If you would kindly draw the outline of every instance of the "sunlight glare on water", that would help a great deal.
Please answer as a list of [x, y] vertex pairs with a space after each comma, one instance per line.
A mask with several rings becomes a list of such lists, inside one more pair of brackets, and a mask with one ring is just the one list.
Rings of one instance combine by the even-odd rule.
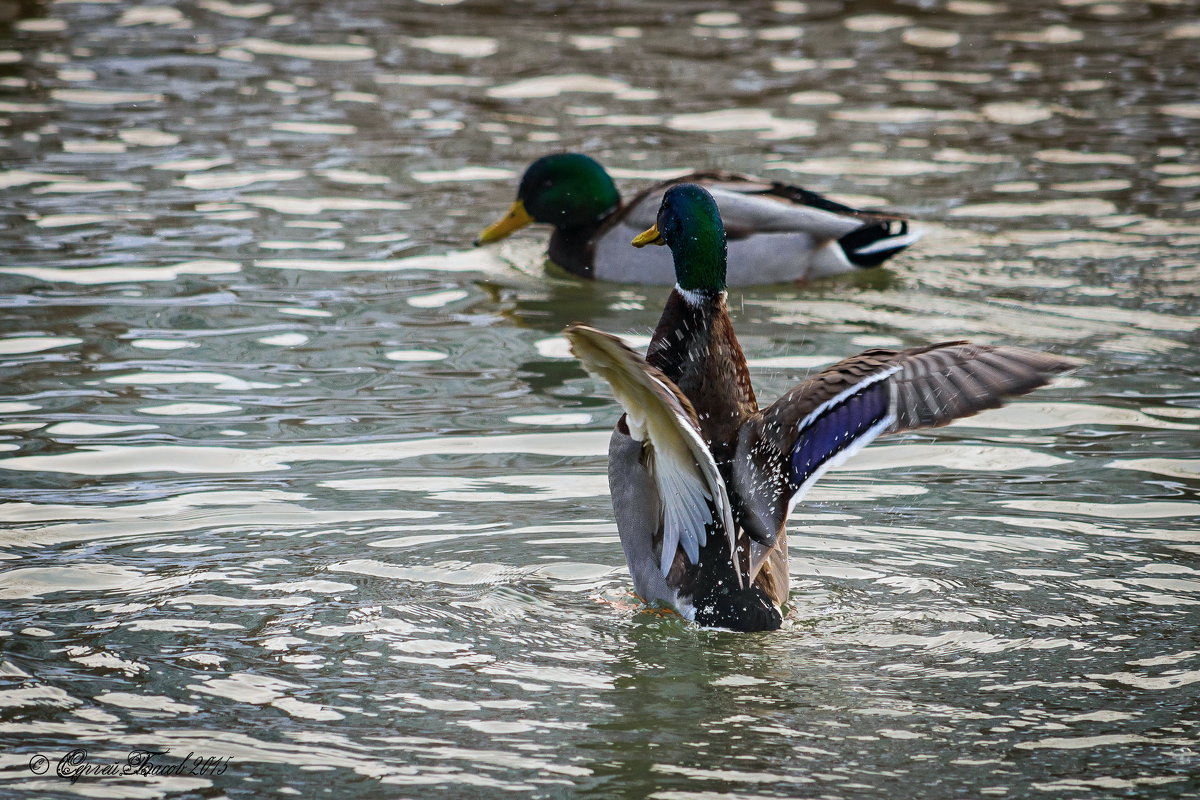
[[[4, 194], [0, 426], [0, 726], [5, 796], [182, 798], [291, 796], [708, 798], [1186, 797], [1197, 791], [1200, 587], [1200, 393], [1196, 384], [1200, 230], [1196, 22], [1172, 2], [727, 3], [261, 2], [16, 2], [0, 8], [0, 189]], [[793, 596], [783, 631], [760, 636], [701, 629], [639, 608], [623, 560], [605, 480], [605, 451], [618, 406], [570, 357], [561, 328], [579, 320], [645, 346], [665, 298], [660, 288], [584, 283], [544, 264], [544, 229], [479, 250], [469, 244], [511, 202], [518, 177], [533, 158], [557, 150], [583, 150], [606, 164], [625, 193], [692, 168], [726, 168], [796, 183], [849, 203], [895, 209], [918, 219], [928, 235], [885, 269], [815, 284], [734, 289], [729, 302], [760, 398], [773, 399], [813, 370], [860, 350], [962, 338], [1043, 349], [1087, 362], [1031, 398], [944, 428], [882, 441], [829, 474], [795, 513], [789, 528]], [[95, 763], [121, 762], [135, 748], [230, 759], [223, 773], [62, 779], [52, 767], [75, 747]]]

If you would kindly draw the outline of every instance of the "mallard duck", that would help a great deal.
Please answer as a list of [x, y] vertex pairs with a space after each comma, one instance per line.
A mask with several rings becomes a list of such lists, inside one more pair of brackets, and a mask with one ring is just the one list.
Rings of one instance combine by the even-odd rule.
[[615, 337], [576, 323], [564, 332], [585, 370], [607, 382], [624, 411], [609, 442], [609, 483], [618, 530], [637, 594], [647, 603], [664, 606], [701, 625], [749, 632], [780, 628], [789, 585], [785, 523], [792, 508], [825, 471], [853, 455], [879, 435], [936, 426], [1000, 405], [1004, 399], [1032, 391], [1075, 364], [1064, 358], [1019, 348], [953, 341], [905, 350], [872, 349], [846, 359], [809, 378], [760, 410], [726, 304], [727, 238], [714, 198], [701, 186], [685, 183], [666, 190], [655, 225], [633, 239], [633, 245], [667, 244], [677, 278], [644, 359]]
[[725, 222], [732, 265], [726, 281], [733, 286], [807, 280], [877, 266], [921, 237], [905, 219], [893, 215], [857, 210], [796, 186], [725, 172], [695, 173], [649, 187], [624, 204], [612, 179], [599, 162], [578, 153], [548, 155], [532, 163], [521, 180], [516, 200], [505, 216], [482, 231], [475, 245], [497, 241], [534, 221], [554, 225], [549, 246], [549, 259], [579, 277], [618, 282], [670, 285], [676, 281], [671, 259], [665, 251], [639, 256], [628, 247], [630, 238], [653, 223], [664, 192], [678, 183], [702, 183], [716, 199]]

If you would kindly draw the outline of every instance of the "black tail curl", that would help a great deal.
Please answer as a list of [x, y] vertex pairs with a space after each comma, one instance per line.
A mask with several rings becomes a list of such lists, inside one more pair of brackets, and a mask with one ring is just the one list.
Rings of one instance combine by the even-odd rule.
[[782, 615], [762, 590], [755, 586], [743, 589], [731, 590], [719, 589], [701, 599], [696, 608], [695, 623], [705, 627], [725, 628], [741, 632], [773, 631], [781, 627]]
[[908, 224], [907, 220], [893, 219], [865, 225], [845, 235], [838, 240], [848, 260], [855, 265], [862, 268], [869, 268], [878, 266], [905, 248], [908, 244], [903, 244], [891, 249], [884, 249], [874, 252], [863, 254], [855, 253], [858, 249], [887, 238], [903, 236], [908, 233]]

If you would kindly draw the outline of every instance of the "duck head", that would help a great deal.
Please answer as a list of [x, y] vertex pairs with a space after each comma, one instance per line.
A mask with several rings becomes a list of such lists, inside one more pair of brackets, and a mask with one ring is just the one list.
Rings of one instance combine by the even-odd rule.
[[725, 290], [727, 259], [726, 233], [716, 202], [708, 191], [696, 184], [677, 184], [668, 189], [658, 212], [656, 224], [631, 241], [636, 248], [652, 244], [669, 246], [673, 256], [678, 288], [686, 293], [715, 294]]
[[561, 229], [597, 224], [620, 205], [620, 195], [610, 176], [598, 162], [583, 154], [563, 153], [543, 157], [530, 164], [522, 178], [516, 199], [505, 216], [486, 228], [475, 241], [476, 246], [499, 240], [533, 222], [547, 223]]

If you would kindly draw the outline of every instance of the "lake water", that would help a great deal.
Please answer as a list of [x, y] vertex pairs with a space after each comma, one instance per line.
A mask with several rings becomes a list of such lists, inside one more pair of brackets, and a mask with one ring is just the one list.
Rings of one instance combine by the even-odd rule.
[[[507, 3], [19, 1], [0, 6], [0, 131], [2, 158], [0, 509], [0, 793], [12, 798], [513, 797], [562, 798], [1162, 798], [1200, 795], [1200, 456], [1200, 266], [1200, 15], [1186, 2], [1003, 2]], [[533, 157], [564, 148], [596, 155], [628, 189], [685, 168], [722, 167], [793, 181], [849, 202], [895, 208], [921, 220], [929, 235], [883, 271], [818, 284], [734, 290], [730, 301], [761, 397], [773, 398], [818, 366], [870, 346], [909, 346], [951, 338], [1020, 344], [1087, 360], [1079, 371], [1013, 406], [937, 431], [884, 440], [826, 478], [790, 524], [794, 596], [784, 630], [763, 636], [704, 630], [640, 610], [632, 597], [606, 491], [604, 445], [618, 412], [607, 391], [569, 360], [559, 330], [577, 320], [645, 342], [665, 298], [662, 289], [582, 283], [543, 266], [544, 230], [477, 251], [468, 242], [512, 200], [516, 177]], [[193, 775], [64, 778], [55, 774], [65, 752], [84, 748], [91, 766], [114, 765], [139, 748], [214, 759]]]

